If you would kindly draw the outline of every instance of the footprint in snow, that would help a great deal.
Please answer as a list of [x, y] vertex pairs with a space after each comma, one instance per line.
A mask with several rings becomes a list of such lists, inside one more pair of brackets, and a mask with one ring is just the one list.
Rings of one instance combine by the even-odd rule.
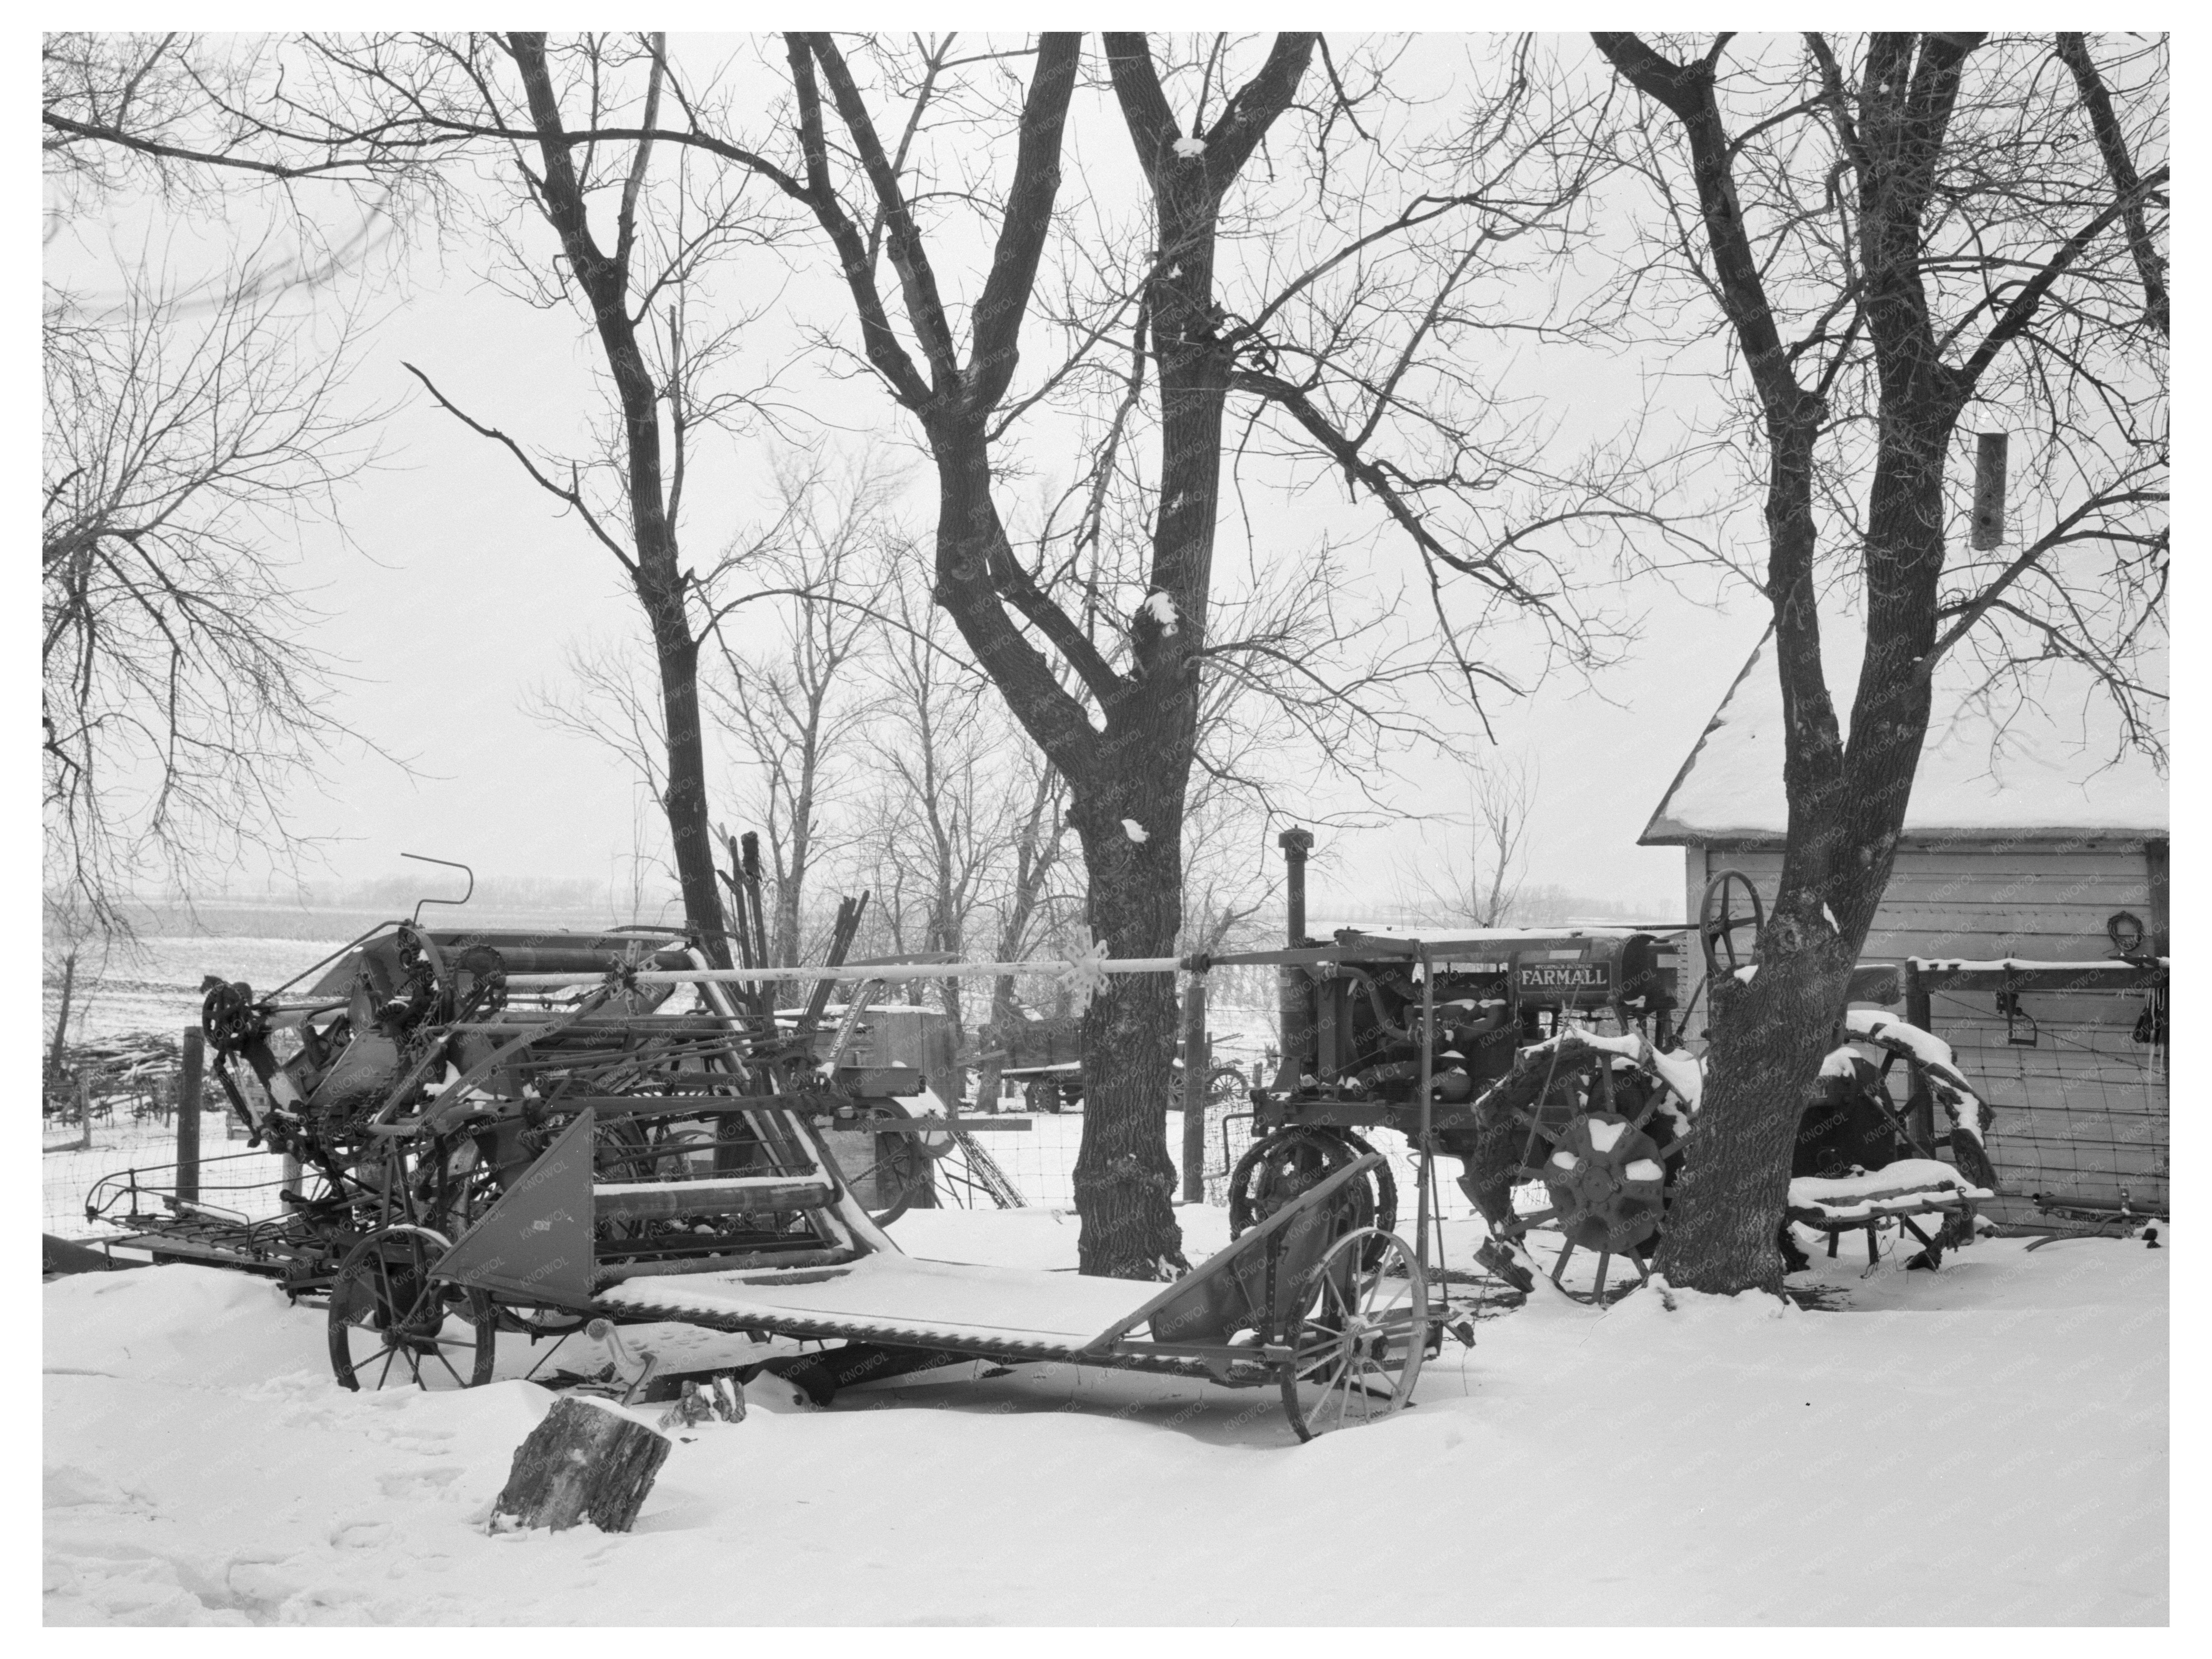
[[388, 1498], [403, 1498], [443, 1492], [461, 1474], [458, 1467], [441, 1466], [385, 1474], [379, 1477], [379, 1488], [381, 1495]]

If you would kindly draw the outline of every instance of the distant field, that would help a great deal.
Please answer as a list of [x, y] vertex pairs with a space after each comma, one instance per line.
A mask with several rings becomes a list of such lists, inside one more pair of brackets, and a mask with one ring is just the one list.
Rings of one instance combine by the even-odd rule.
[[[176, 1030], [197, 1022], [202, 980], [210, 973], [264, 990], [284, 982], [363, 933], [407, 913], [225, 901], [197, 905], [142, 905], [132, 918], [140, 935], [133, 945], [80, 951], [69, 1036], [72, 1042], [101, 1039], [132, 1031]], [[610, 924], [605, 910], [519, 910], [471, 904], [465, 914], [470, 925], [592, 931]], [[50, 937], [42, 953], [42, 1041], [51, 1042], [58, 1010], [65, 945]], [[424, 912], [426, 924], [462, 914], [434, 907]]]

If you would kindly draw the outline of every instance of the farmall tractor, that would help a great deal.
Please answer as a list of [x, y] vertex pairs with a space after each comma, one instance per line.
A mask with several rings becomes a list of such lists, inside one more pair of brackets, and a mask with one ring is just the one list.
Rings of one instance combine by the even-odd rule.
[[[1540, 1261], [1529, 1243], [1545, 1238], [1553, 1285], [1583, 1299], [1602, 1300], [1618, 1261], [1645, 1277], [1689, 1138], [1697, 1131], [1702, 1066], [1681, 1041], [1676, 949], [1686, 934], [1698, 937], [1707, 977], [1745, 965], [1764, 915], [1742, 877], [1716, 880], [1695, 927], [1472, 930], [1417, 939], [1341, 930], [1327, 942], [1304, 936], [1304, 864], [1311, 836], [1294, 830], [1281, 838], [1289, 862], [1290, 960], [1278, 970], [1284, 1060], [1272, 1085], [1252, 1091], [1255, 1142], [1231, 1172], [1229, 1197], [1232, 1236], [1372, 1149], [1362, 1131], [1393, 1129], [1462, 1162], [1460, 1183], [1491, 1234], [1476, 1259], [1520, 1291], [1532, 1289]], [[1988, 1115], [1939, 1041], [1876, 1010], [1852, 1009], [1799, 1129], [1790, 1218], [1830, 1231], [1873, 1224], [1856, 1186], [1871, 1171], [1895, 1169], [1881, 1218], [1957, 1212], [1992, 1183], [1980, 1139]], [[1393, 1229], [1401, 1202], [1387, 1162], [1358, 1184], [1361, 1224]], [[1854, 979], [1854, 1000], [1880, 1000], [1895, 969], [1872, 965]], [[1592, 1285], [1570, 1290], [1563, 1275], [1577, 1250], [1596, 1257]], [[1902, 1111], [1890, 1097], [1887, 1078], [1900, 1061], [1911, 1073], [1911, 1096]], [[1952, 1128], [1939, 1137], [1927, 1123], [1939, 1103]], [[1934, 1261], [1943, 1243], [1914, 1228]], [[1952, 1147], [1956, 1167], [1935, 1162], [1942, 1146]], [[1785, 1254], [1802, 1262], [1784, 1227]]]

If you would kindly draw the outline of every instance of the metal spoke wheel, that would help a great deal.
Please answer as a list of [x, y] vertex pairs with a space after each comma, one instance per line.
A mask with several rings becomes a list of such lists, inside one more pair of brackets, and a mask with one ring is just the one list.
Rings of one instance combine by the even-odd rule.
[[929, 1190], [934, 1179], [934, 1163], [952, 1148], [951, 1132], [929, 1134], [872, 1132], [871, 1122], [888, 1120], [911, 1121], [915, 1114], [895, 1100], [876, 1101], [854, 1127], [870, 1133], [871, 1146], [866, 1164], [848, 1174], [848, 1184], [878, 1226], [885, 1228], [902, 1216]]
[[495, 1316], [488, 1296], [437, 1279], [434, 1268], [450, 1246], [443, 1237], [430, 1228], [400, 1224], [374, 1231], [347, 1254], [331, 1286], [327, 1319], [328, 1344], [336, 1381], [348, 1389], [399, 1388], [452, 1389], [481, 1385], [490, 1381], [495, 1353]]
[[[1362, 1138], [1346, 1130], [1318, 1127], [1292, 1127], [1276, 1131], [1255, 1143], [1237, 1164], [1229, 1181], [1228, 1207], [1232, 1240], [1267, 1218], [1285, 1204], [1374, 1149]], [[1395, 1225], [1397, 1194], [1390, 1168], [1386, 1162], [1349, 1185], [1343, 1195], [1352, 1206], [1350, 1225], [1388, 1234]]]
[[[1602, 1304], [1643, 1283], [1692, 1125], [1689, 1109], [1662, 1078], [1640, 1066], [1615, 1071], [1620, 1057], [1607, 1049], [1584, 1050], [1548, 1073], [1540, 1097], [1509, 1109], [1494, 1127], [1487, 1159], [1489, 1205], [1476, 1195], [1492, 1237], [1478, 1257], [1518, 1290], [1532, 1291], [1540, 1266], [1528, 1246], [1532, 1234], [1556, 1235], [1559, 1247], [1547, 1274], [1554, 1289], [1577, 1301]], [[1504, 1210], [1508, 1185], [1542, 1184], [1546, 1201], [1534, 1210]], [[1595, 1255], [1595, 1280], [1589, 1289], [1569, 1286], [1564, 1275], [1577, 1249]]]
[[1338, 1239], [1309, 1275], [1293, 1305], [1297, 1310], [1283, 1339], [1292, 1352], [1279, 1370], [1285, 1409], [1301, 1442], [1331, 1430], [1373, 1421], [1401, 1411], [1410, 1401], [1432, 1335], [1425, 1278], [1410, 1248], [1395, 1235], [1365, 1227]]

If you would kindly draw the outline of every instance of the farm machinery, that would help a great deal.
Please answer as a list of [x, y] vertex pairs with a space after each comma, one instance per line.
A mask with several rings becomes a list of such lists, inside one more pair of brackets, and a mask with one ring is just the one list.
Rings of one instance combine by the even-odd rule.
[[[1713, 976], [1748, 966], [1747, 941], [1763, 923], [1756, 894], [1739, 874], [1716, 878], [1695, 925], [1487, 929], [1420, 939], [1343, 929], [1328, 942], [1304, 936], [1304, 865], [1311, 836], [1294, 829], [1281, 838], [1289, 862], [1290, 937], [1278, 959], [1283, 1060], [1272, 1085], [1251, 1091], [1254, 1142], [1231, 1171], [1229, 1195], [1232, 1237], [1307, 1188], [1374, 1152], [1362, 1130], [1389, 1128], [1463, 1165], [1459, 1183], [1490, 1233], [1476, 1260], [1522, 1292], [1533, 1289], [1538, 1263], [1528, 1245], [1547, 1240], [1552, 1284], [1583, 1299], [1602, 1301], [1617, 1262], [1644, 1279], [1699, 1111], [1703, 1070], [1682, 1041], [1682, 1021]], [[1938, 1039], [1876, 1010], [1853, 1008], [1799, 1126], [1789, 1218], [1829, 1234], [1863, 1228], [1899, 1220], [1920, 1239], [1932, 1267], [1945, 1242], [1919, 1230], [1914, 1216], [1965, 1216], [1995, 1185], [1982, 1140], [1989, 1114]], [[1352, 1189], [1364, 1223], [1389, 1231], [1401, 1202], [1386, 1161]], [[1853, 1000], [1894, 1000], [1895, 969], [1872, 964], [1854, 976]], [[1695, 934], [1706, 975], [1689, 997], [1677, 1000], [1678, 956]], [[1568, 1290], [1565, 1270], [1578, 1249], [1595, 1257], [1590, 1286]], [[1902, 1063], [1912, 1079], [1903, 1110], [1889, 1094], [1888, 1076]], [[1952, 1125], [1939, 1136], [1930, 1121], [1939, 1104]]]
[[[589, 936], [457, 930], [389, 923], [274, 994], [212, 978], [202, 1009], [215, 1079], [263, 1147], [286, 1161], [279, 1216], [258, 1221], [130, 1173], [95, 1188], [88, 1209], [136, 1228], [123, 1240], [165, 1258], [247, 1268], [325, 1297], [331, 1365], [347, 1389], [470, 1387], [493, 1379], [505, 1335], [559, 1340], [581, 1329], [644, 1368], [621, 1387], [627, 1398], [687, 1333], [721, 1333], [757, 1357], [772, 1338], [841, 1346], [761, 1363], [811, 1364], [834, 1387], [965, 1358], [1162, 1371], [1278, 1391], [1298, 1438], [1400, 1409], [1442, 1333], [1418, 1260], [1388, 1232], [1360, 1225], [1340, 1201], [1381, 1160], [1356, 1159], [1275, 1210], [1196, 1270], [1167, 1283], [919, 1261], [902, 1252], [870, 1209], [868, 1178], [831, 1150], [841, 1133], [880, 1143], [962, 1126], [959, 1118], [903, 1118], [895, 1097], [920, 1090], [921, 1077], [848, 1062], [884, 985], [915, 975], [1004, 972], [1009, 964], [846, 961], [860, 910], [848, 902], [820, 969], [718, 968], [683, 936], [647, 929]], [[1089, 988], [1109, 973], [1174, 973], [1177, 959], [1109, 960], [1098, 947], [1060, 968]], [[774, 1009], [773, 984], [813, 977], [812, 996], [797, 1013]], [[838, 981], [850, 985], [833, 1024], [828, 999]]]
[[[826, 978], [799, 1012], [775, 1010], [768, 985], [678, 987], [640, 984], [640, 972], [709, 968], [696, 945], [668, 930], [623, 929], [597, 934], [430, 927], [412, 921], [382, 925], [272, 994], [212, 976], [204, 983], [201, 1023], [214, 1083], [250, 1130], [252, 1151], [184, 1170], [127, 1170], [101, 1180], [87, 1197], [87, 1216], [125, 1230], [109, 1243], [170, 1260], [246, 1269], [329, 1298], [333, 1369], [351, 1387], [369, 1364], [412, 1377], [434, 1366], [483, 1381], [500, 1329], [547, 1336], [582, 1323], [577, 1293], [651, 1273], [824, 1264], [844, 1259], [890, 1214], [911, 1202], [921, 1126], [899, 1098], [921, 1091], [921, 1073], [868, 1052], [866, 1015], [883, 981], [864, 976], [833, 1015]], [[586, 1262], [540, 1261], [466, 1288], [433, 1279], [432, 1267], [520, 1187], [545, 1182], [546, 1153], [558, 1146], [584, 1176], [568, 1197], [587, 1216]], [[842, 964], [866, 898], [842, 910], [830, 959]]]
[[[1700, 1070], [1680, 1042], [1674, 961], [1685, 927], [1486, 929], [1438, 939], [1346, 931], [1327, 944], [1304, 938], [1301, 832], [1294, 832], [1291, 942], [1285, 950], [1217, 957], [1111, 958], [1100, 941], [1064, 963], [848, 962], [864, 900], [845, 904], [822, 967], [772, 969], [756, 931], [731, 969], [676, 933], [535, 933], [386, 924], [272, 994], [210, 978], [202, 1009], [215, 1082], [284, 1171], [276, 1216], [258, 1220], [131, 1172], [95, 1188], [88, 1212], [136, 1228], [125, 1243], [169, 1258], [244, 1267], [325, 1296], [331, 1368], [344, 1387], [469, 1386], [492, 1379], [503, 1334], [538, 1340], [638, 1325], [843, 1346], [809, 1357], [837, 1385], [963, 1358], [1156, 1370], [1279, 1390], [1297, 1437], [1399, 1410], [1456, 1318], [1434, 1223], [1434, 1155], [1455, 1156], [1490, 1235], [1478, 1258], [1492, 1274], [1532, 1290], [1538, 1234], [1556, 1238], [1555, 1286], [1575, 1250], [1595, 1255], [1595, 1301], [1620, 1260], [1644, 1277], [1684, 1148], [1699, 1131]], [[890, 982], [1048, 969], [1085, 999], [1109, 974], [1202, 974], [1238, 962], [1279, 968], [1285, 1062], [1273, 1085], [1250, 1092], [1258, 1139], [1231, 1175], [1230, 1246], [1170, 1284], [914, 1260], [889, 1237], [885, 1151], [994, 1121], [909, 1117], [897, 1101], [922, 1087], [914, 1069], [860, 1063], [869, 1009]], [[1857, 1009], [1828, 1074], [1843, 1111], [1808, 1112], [1799, 1149], [1847, 1172], [1792, 1184], [1792, 1218], [1836, 1231], [1971, 1206], [1984, 1110], [1931, 1036]], [[1899, 1059], [1913, 1070], [1916, 1110], [1942, 1103], [1954, 1123], [1946, 1165], [1890, 1103], [1881, 1074]], [[1401, 1238], [1390, 1167], [1361, 1131], [1405, 1133], [1419, 1170], [1413, 1242]], [[1722, 882], [1697, 924], [1709, 975], [1733, 970], [1739, 929]], [[777, 1008], [776, 983], [812, 981], [803, 1008]]]

